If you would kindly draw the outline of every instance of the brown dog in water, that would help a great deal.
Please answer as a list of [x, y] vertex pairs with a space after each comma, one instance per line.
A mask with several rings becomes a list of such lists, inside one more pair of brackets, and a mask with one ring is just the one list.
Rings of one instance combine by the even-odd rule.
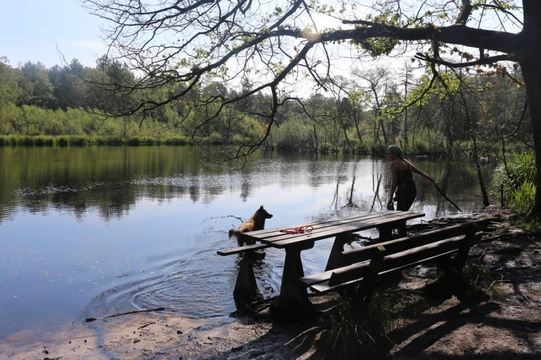
[[233, 229], [229, 230], [229, 239], [233, 236], [237, 237], [238, 247], [243, 246], [246, 242], [246, 245], [253, 245], [253, 243], [249, 243], [244, 240], [240, 234], [247, 232], [259, 230], [263, 230], [265, 225], [265, 220], [273, 217], [273, 215], [269, 213], [261, 206], [253, 215], [251, 218], [239, 226], [237, 230]]

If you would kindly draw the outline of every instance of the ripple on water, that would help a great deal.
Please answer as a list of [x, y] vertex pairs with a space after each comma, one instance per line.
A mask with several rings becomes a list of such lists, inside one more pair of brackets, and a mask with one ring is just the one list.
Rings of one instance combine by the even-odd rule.
[[[226, 316], [235, 311], [233, 292], [238, 271], [235, 256], [223, 257], [216, 255], [215, 250], [204, 250], [187, 259], [171, 261], [154, 268], [154, 275], [126, 283], [107, 290], [93, 299], [84, 312], [84, 317], [103, 317], [133, 310], [133, 308], [142, 309], [165, 308], [165, 311], [192, 318], [206, 318]], [[266, 261], [256, 265], [254, 269], [260, 291], [267, 297], [277, 294], [282, 269], [281, 264], [275, 264], [275, 257], [271, 254]]]

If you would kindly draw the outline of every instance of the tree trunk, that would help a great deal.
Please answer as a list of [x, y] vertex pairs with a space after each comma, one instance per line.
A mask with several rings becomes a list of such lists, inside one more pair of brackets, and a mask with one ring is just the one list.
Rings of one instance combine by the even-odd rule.
[[349, 138], [347, 134], [347, 128], [346, 124], [342, 121], [339, 120], [341, 124], [340, 124], [345, 138], [345, 142], [344, 147], [345, 147], [344, 151], [348, 153], [350, 152], [350, 142]]
[[319, 149], [319, 140], [318, 138], [316, 125], [317, 124], [313, 123], [313, 128], [314, 140], [314, 144], [313, 144], [315, 151], [318, 151]]
[[360, 142], [361, 143], [363, 142], [362, 135], [360, 131], [359, 125], [360, 119], [358, 119], [357, 113], [355, 110], [353, 114], [354, 116], [354, 125], [355, 123], [356, 132]]
[[387, 134], [385, 130], [385, 125], [383, 120], [379, 120], [378, 123], [381, 128], [384, 140], [384, 144], [389, 144]]
[[473, 133], [473, 158], [474, 158], [477, 171], [478, 179], [482, 195], [483, 203], [484, 207], [486, 207], [490, 205], [489, 200], [488, 193], [485, 186], [482, 174], [482, 172], [480, 164], [476, 137], [475, 133]]
[[525, 47], [525, 51], [521, 60], [520, 64], [526, 86], [527, 98], [532, 123], [537, 172], [536, 177], [536, 187], [535, 202], [530, 216], [541, 221], [541, 119], [541, 79], [541, 69], [539, 65], [541, 58], [541, 1], [537, 0], [523, 0], [524, 14], [524, 19], [523, 38], [528, 43]]

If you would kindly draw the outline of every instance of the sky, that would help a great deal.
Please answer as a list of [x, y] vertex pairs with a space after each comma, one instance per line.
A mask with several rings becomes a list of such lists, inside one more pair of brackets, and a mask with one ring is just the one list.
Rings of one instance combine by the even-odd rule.
[[6, 56], [10, 66], [17, 67], [29, 61], [35, 63], [40, 62], [48, 68], [58, 65], [63, 66], [61, 52], [68, 63], [76, 57], [84, 66], [95, 67], [95, 60], [107, 52], [102, 39], [103, 35], [100, 28], [108, 24], [96, 16], [92, 15], [75, 0], [10, 0], [2, 2], [0, 17], [0, 57]]

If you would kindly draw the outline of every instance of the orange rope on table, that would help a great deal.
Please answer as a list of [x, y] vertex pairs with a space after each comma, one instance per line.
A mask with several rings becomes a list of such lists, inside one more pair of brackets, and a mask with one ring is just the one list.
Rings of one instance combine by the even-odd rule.
[[300, 227], [296, 227], [284, 230], [281, 230], [281, 232], [284, 232], [288, 234], [300, 234], [310, 232], [314, 229], [313, 228], [312, 226], [298, 226]]

